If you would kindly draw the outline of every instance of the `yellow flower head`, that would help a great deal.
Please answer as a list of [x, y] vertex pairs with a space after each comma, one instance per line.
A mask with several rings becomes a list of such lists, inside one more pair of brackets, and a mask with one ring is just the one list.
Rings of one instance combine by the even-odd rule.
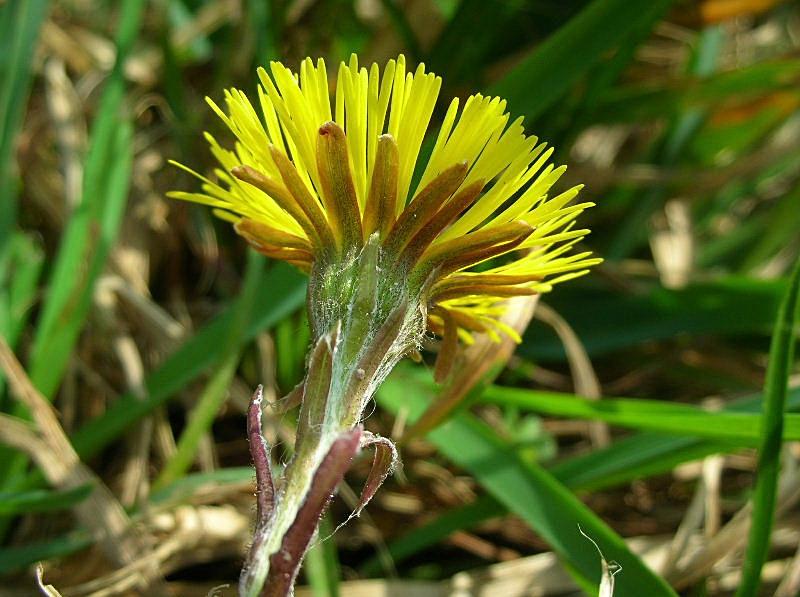
[[582, 275], [600, 259], [569, 251], [589, 230], [574, 229], [575, 218], [592, 203], [572, 203], [582, 186], [577, 186], [550, 198], [549, 190], [567, 168], [547, 164], [553, 149], [524, 134], [521, 117], [509, 124], [505, 100], [474, 94], [461, 106], [457, 98], [450, 103], [427, 162], [419, 159], [442, 81], [422, 65], [408, 73], [404, 57], [389, 61], [381, 74], [379, 67], [359, 68], [356, 56], [339, 68], [333, 105], [324, 61], [303, 60], [298, 76], [280, 63], [271, 63], [270, 72], [259, 68], [258, 112], [240, 89], [225, 91], [225, 110], [208, 98], [208, 103], [237, 138], [232, 150], [223, 147], [209, 134], [204, 135], [221, 167], [215, 171], [218, 183], [184, 167], [203, 182], [201, 193], [173, 192], [169, 196], [213, 206], [217, 215], [234, 223], [235, 229], [259, 251], [313, 273], [315, 268], [351, 261], [371, 238], [381, 246], [380, 269], [421, 289], [421, 305], [429, 328], [441, 335], [457, 334], [469, 343], [474, 332], [485, 332], [498, 339], [498, 332], [517, 336], [499, 322], [506, 297], [548, 292], [555, 283]]

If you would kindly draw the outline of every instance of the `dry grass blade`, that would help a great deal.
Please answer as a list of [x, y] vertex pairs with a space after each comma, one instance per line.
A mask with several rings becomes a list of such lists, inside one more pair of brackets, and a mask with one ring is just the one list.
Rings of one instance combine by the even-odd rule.
[[[350, 597], [455, 597], [478, 596], [527, 597], [555, 597], [580, 594], [580, 589], [554, 553], [548, 552], [519, 558], [459, 573], [439, 581], [424, 581], [400, 579], [379, 579], [348, 581], [340, 584], [341, 594]], [[652, 567], [662, 558], [666, 543], [664, 538], [640, 537], [628, 540], [631, 550], [642, 556]], [[309, 588], [299, 587], [296, 592], [297, 597], [310, 597], [314, 594]], [[609, 576], [616, 574], [618, 570], [609, 563]]]
[[[586, 351], [577, 335], [565, 319], [545, 303], [541, 303], [538, 307], [536, 314], [536, 318], [550, 326], [556, 333], [561, 341], [567, 356], [575, 387], [575, 393], [580, 396], [597, 400], [601, 398], [602, 392], [599, 381]], [[607, 446], [610, 442], [610, 435], [608, 427], [605, 423], [597, 421], [589, 424], [589, 432], [593, 444], [598, 447]]]
[[800, 544], [792, 560], [784, 577], [778, 587], [775, 593], [775, 597], [796, 597], [800, 592]]
[[655, 265], [659, 273], [663, 285], [668, 288], [682, 288], [689, 282], [692, 271], [695, 254], [695, 245], [692, 233], [691, 213], [687, 202], [677, 199], [666, 202], [662, 216], [655, 218], [654, 229], [650, 236], [650, 243]]
[[615, 583], [614, 579], [615, 575], [622, 571], [621, 566], [615, 562], [607, 562], [602, 552], [596, 542], [579, 527], [579, 532], [594, 545], [601, 559], [601, 571], [602, 569], [600, 584], [598, 593], [598, 597], [613, 597]]
[[47, 85], [47, 104], [54, 127], [62, 163], [61, 168], [64, 180], [64, 197], [67, 209], [72, 210], [79, 204], [82, 192], [83, 160], [86, 153], [88, 142], [87, 128], [81, 112], [81, 101], [67, 74], [63, 60], [51, 59], [45, 65], [44, 74]]
[[[726, 556], [740, 549], [746, 542], [752, 519], [752, 503], [747, 503], [736, 514], [713, 538], [708, 541], [699, 549], [690, 552], [684, 556], [683, 561], [679, 561], [672, 573], [667, 575], [667, 579], [679, 590], [689, 586], [710, 573], [716, 563]], [[784, 514], [800, 501], [800, 476], [794, 474], [790, 477], [784, 478], [779, 490], [775, 514], [779, 517]]]
[[110, 274], [102, 277], [101, 284], [109, 291], [113, 291], [121, 305], [133, 311], [142, 328], [142, 332], [152, 336], [158, 340], [157, 344], [168, 352], [176, 348], [179, 342], [185, 338], [187, 331], [184, 326], [160, 305], [156, 303], [148, 296], [142, 293], [131, 280], [127, 280], [117, 275]]
[[[151, 530], [161, 536], [157, 546], [141, 554], [138, 558], [127, 565], [105, 575], [79, 585], [67, 587], [64, 591], [71, 597], [108, 597], [123, 594], [136, 588], [133, 580], [149, 570], [161, 570], [164, 575], [183, 567], [211, 562], [220, 557], [240, 558], [244, 554], [250, 523], [248, 515], [231, 506], [180, 506], [172, 511], [157, 514], [144, 521]], [[156, 589], [150, 587], [147, 594], [165, 594], [166, 588]]]
[[36, 432], [33, 426], [15, 417], [0, 413], [0, 441], [5, 445], [24, 451], [30, 455], [48, 478], [59, 478], [63, 471], [57, 462], [54, 453], [50, 447]]
[[[94, 299], [111, 341], [113, 351], [122, 368], [127, 388], [137, 399], [144, 400], [147, 395], [144, 364], [141, 355], [134, 339], [126, 330], [126, 326], [121, 323], [121, 318], [117, 308], [117, 299], [109, 278], [104, 277], [99, 280]], [[127, 506], [131, 506], [139, 500], [145, 498], [149, 491], [148, 469], [149, 465], [149, 455], [153, 432], [153, 420], [149, 417], [139, 424], [127, 440], [129, 446], [128, 457], [122, 477], [122, 488], [120, 492], [120, 502]]]
[[[478, 337], [473, 345], [463, 351], [453, 367], [454, 372], [449, 383], [439, 394], [437, 399], [419, 419], [403, 434], [401, 441], [405, 443], [414, 437], [422, 436], [445, 420], [462, 402], [473, 389], [481, 383], [490, 383], [505, 365], [517, 346], [514, 340], [505, 335], [498, 344], [484, 334]], [[507, 310], [501, 321], [519, 333], [525, 330], [533, 317], [538, 301], [538, 295], [515, 297], [507, 301]]]
[[61, 597], [61, 593], [58, 592], [53, 585], [49, 584], [44, 584], [43, 576], [44, 574], [43, 568], [41, 564], [36, 565], [36, 580], [38, 587], [43, 595], [45, 595], [48, 597]]
[[[31, 428], [9, 416], [2, 417], [4, 434], [17, 448], [27, 453], [39, 464], [49, 483], [60, 489], [70, 489], [89, 484], [93, 489], [91, 495], [75, 507], [77, 517], [100, 542], [107, 556], [118, 566], [128, 565], [150, 548], [151, 540], [134, 527], [121, 504], [98, 477], [82, 463], [59, 423], [56, 415], [51, 406], [32, 384], [4, 339], [0, 337], [0, 367], [8, 379], [12, 395], [27, 406], [33, 416], [35, 427]], [[146, 569], [137, 573], [133, 581], [133, 586], [147, 586], [158, 579], [158, 570]]]
[[702, 475], [703, 484], [706, 488], [705, 501], [705, 536], [711, 538], [719, 531], [722, 517], [721, 494], [721, 484], [725, 461], [723, 456], [719, 455], [715, 455], [704, 459]]
[[66, 468], [75, 466], [79, 463], [79, 459], [62, 428], [52, 407], [33, 385], [4, 338], [0, 338], [0, 366], [8, 379], [12, 393], [15, 397], [29, 409], [37, 428], [44, 440], [56, 454], [60, 454], [60, 464]]
[[660, 570], [660, 574], [667, 577], [674, 573], [676, 562], [687, 549], [696, 530], [702, 523], [705, 511], [704, 509], [707, 491], [704, 483], [700, 483], [695, 490], [694, 494], [671, 541]]

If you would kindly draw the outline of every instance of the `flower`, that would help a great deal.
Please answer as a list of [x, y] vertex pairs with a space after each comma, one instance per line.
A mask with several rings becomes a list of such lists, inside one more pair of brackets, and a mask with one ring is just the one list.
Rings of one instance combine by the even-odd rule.
[[206, 132], [206, 138], [221, 168], [215, 169], [217, 183], [177, 163], [203, 182], [202, 192], [172, 192], [170, 196], [213, 206], [217, 215], [233, 223], [235, 230], [260, 252], [309, 272], [308, 309], [313, 338], [304, 380], [285, 400], [300, 403], [294, 455], [274, 485], [266, 442], [260, 432], [261, 394], [255, 394], [247, 424], [260, 491], [255, 535], [239, 585], [243, 596], [288, 594], [322, 513], [354, 457], [363, 448], [375, 446], [375, 459], [357, 509], [361, 510], [396, 464], [397, 452], [390, 440], [369, 435], [360, 423], [374, 390], [403, 356], [418, 346], [427, 329], [444, 338], [434, 376], [441, 382], [452, 367], [459, 337], [469, 344], [476, 332], [520, 338], [500, 320], [508, 297], [548, 292], [555, 283], [579, 276], [599, 260], [586, 253], [569, 252], [589, 231], [574, 228], [575, 219], [592, 203], [573, 203], [580, 185], [550, 198], [549, 191], [566, 169], [547, 164], [553, 150], [524, 133], [521, 117], [510, 124], [503, 100], [476, 95], [451, 102], [431, 148], [423, 144], [441, 88], [441, 79], [420, 66], [408, 73], [403, 56], [388, 62], [382, 73], [374, 63], [368, 72], [354, 57], [339, 68], [332, 106], [324, 61], [303, 60], [299, 75], [273, 61], [270, 74], [259, 68], [258, 112], [240, 89], [225, 91], [225, 111], [209, 98], [208, 103], [237, 139], [229, 150]]
[[516, 332], [499, 322], [507, 297], [548, 292], [554, 284], [586, 274], [587, 268], [601, 261], [587, 252], [569, 253], [589, 230], [574, 228], [576, 217], [593, 203], [572, 203], [582, 187], [578, 185], [552, 197], [548, 193], [567, 167], [548, 164], [553, 149], [524, 133], [521, 117], [510, 124], [505, 101], [476, 94], [469, 97], [461, 108], [458, 97], [450, 103], [428, 157], [423, 143], [440, 91], [441, 79], [421, 66], [408, 73], [403, 55], [388, 62], [382, 72], [374, 63], [369, 70], [359, 67], [356, 55], [339, 67], [333, 105], [324, 61], [303, 60], [298, 76], [278, 61], [258, 70], [258, 112], [242, 90], [230, 89], [225, 92], [226, 111], [209, 98], [208, 103], [237, 139], [232, 150], [224, 147], [208, 132], [205, 136], [221, 168], [215, 170], [218, 183], [178, 164], [203, 182], [202, 192], [171, 192], [171, 197], [214, 206], [216, 215], [233, 223], [237, 232], [265, 255], [286, 261], [308, 272], [349, 262], [374, 235], [381, 246], [381, 269], [423, 295], [420, 301], [429, 329], [453, 343], [456, 335], [469, 344], [473, 333], [506, 334], [519, 341]]

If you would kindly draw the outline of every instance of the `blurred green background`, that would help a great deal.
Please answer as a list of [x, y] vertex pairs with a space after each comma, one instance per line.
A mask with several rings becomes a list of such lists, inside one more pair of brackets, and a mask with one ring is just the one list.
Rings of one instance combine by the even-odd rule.
[[[45, 560], [45, 578], [68, 595], [207, 594], [216, 585], [235, 584], [252, 517], [252, 482], [243, 416], [253, 387], [261, 382], [274, 401], [301, 380], [309, 337], [304, 312], [304, 276], [255, 254], [206, 208], [165, 200], [166, 191], [197, 187], [169, 158], [208, 173], [214, 167], [201, 131], [230, 140], [204, 100], [234, 85], [255, 96], [255, 67], [277, 59], [294, 68], [305, 56], [324, 57], [332, 67], [356, 52], [362, 65], [403, 54], [444, 78], [433, 128], [452, 97], [479, 92], [504, 96], [512, 116], [525, 115], [526, 130], [557, 147], [553, 161], [570, 165], [561, 188], [584, 182], [581, 198], [598, 203], [580, 222], [594, 231], [584, 244], [606, 260], [589, 275], [543, 296], [522, 343], [502, 370], [494, 362], [480, 382], [446, 390], [460, 398], [438, 418], [422, 414], [422, 431], [401, 444], [405, 469], [386, 484], [367, 512], [311, 551], [303, 579], [314, 595], [456, 595], [459, 581], [499, 596], [597, 591], [601, 557], [577, 526], [596, 541], [604, 557], [621, 563], [615, 595], [671, 595], [668, 584], [689, 595], [794, 595], [800, 590], [798, 444], [800, 395], [791, 381], [798, 276], [790, 277], [800, 246], [800, 6], [776, 0], [357, 0], [72, 0], [5, 0], [0, 9], [0, 332], [26, 371], [17, 371], [5, 352], [0, 396], [0, 542], [0, 572], [11, 595], [35, 594], [32, 564]], [[399, 438], [438, 394], [430, 375], [433, 338], [422, 363], [404, 363], [386, 383], [366, 424], [373, 431]], [[294, 414], [271, 414], [265, 424], [279, 461], [289, 456]], [[356, 491], [347, 486], [324, 523], [324, 536], [346, 519]], [[25, 407], [16, 396], [34, 386], [55, 409]], [[348, 479], [356, 489], [369, 468], [365, 460]], [[751, 507], [757, 522], [748, 536]], [[54, 412], [61, 427], [46, 425]]]

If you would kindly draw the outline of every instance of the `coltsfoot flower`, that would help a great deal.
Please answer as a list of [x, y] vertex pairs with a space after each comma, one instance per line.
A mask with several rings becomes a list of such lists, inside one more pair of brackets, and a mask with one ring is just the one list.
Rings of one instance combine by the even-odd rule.
[[294, 455], [280, 483], [273, 484], [268, 448], [260, 432], [260, 393], [252, 404], [248, 427], [259, 490], [258, 519], [253, 543], [240, 583], [241, 595], [288, 595], [301, 561], [327, 503], [355, 455], [367, 445], [376, 449], [374, 465], [361, 496], [359, 512], [394, 466], [397, 455], [391, 441], [364, 432], [360, 422], [368, 400], [398, 360], [419, 345], [427, 329], [444, 338], [435, 373], [440, 380], [447, 376], [459, 338], [469, 344], [477, 332], [499, 340], [502, 333], [519, 340], [516, 332], [500, 321], [508, 297], [548, 292], [555, 284], [581, 275], [599, 261], [587, 252], [570, 252], [589, 231], [575, 228], [576, 217], [592, 203], [574, 203], [580, 185], [550, 197], [550, 190], [566, 169], [547, 164], [553, 150], [524, 133], [521, 117], [510, 123], [504, 100], [476, 95], [451, 102], [431, 148], [423, 144], [441, 88], [441, 79], [420, 66], [408, 73], [404, 57], [389, 61], [382, 73], [377, 65], [360, 69], [356, 57], [339, 67], [333, 103], [324, 61], [303, 60], [298, 76], [278, 62], [259, 70], [258, 111], [240, 89], [225, 91], [225, 110], [209, 98], [209, 104], [236, 138], [229, 149], [206, 132], [210, 148], [220, 165], [213, 181], [180, 164], [202, 182], [202, 192], [172, 192], [171, 197], [209, 205], [258, 251], [309, 273], [308, 308], [313, 340], [304, 383], [292, 393], [301, 401]]
[[[333, 105], [324, 61], [303, 60], [298, 76], [277, 61], [270, 65], [271, 75], [259, 68], [258, 112], [242, 90], [225, 91], [225, 110], [208, 98], [208, 103], [237, 138], [233, 149], [226, 149], [210, 133], [205, 136], [221, 168], [215, 171], [218, 183], [185, 168], [203, 181], [201, 193], [173, 192], [172, 197], [210, 205], [259, 251], [310, 272], [316, 267], [349, 259], [376, 233], [388, 268], [411, 283], [428, 284], [423, 302], [428, 328], [443, 337], [453, 333], [469, 344], [474, 333], [517, 335], [498, 320], [506, 297], [548, 292], [554, 284], [585, 274], [590, 266], [599, 262], [587, 252], [569, 253], [588, 230], [574, 228], [575, 218], [592, 203], [573, 203], [582, 186], [578, 185], [551, 197], [548, 193], [567, 167], [548, 164], [553, 149], [524, 133], [521, 117], [510, 123], [505, 101], [473, 94], [462, 106], [458, 98], [451, 101], [428, 159], [422, 146], [439, 94], [442, 79], [420, 67], [408, 73], [404, 56], [388, 62], [382, 73], [375, 63], [368, 71], [353, 57], [339, 68]], [[510, 259], [494, 260], [512, 253]]]

